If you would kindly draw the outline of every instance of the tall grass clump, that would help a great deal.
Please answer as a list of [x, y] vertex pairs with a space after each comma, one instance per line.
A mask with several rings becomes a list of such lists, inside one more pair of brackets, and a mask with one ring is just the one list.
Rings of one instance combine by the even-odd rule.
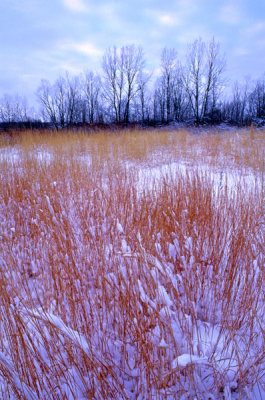
[[152, 131], [148, 132], [131, 131], [118, 134], [108, 132], [91, 134], [55, 133], [33, 134], [25, 133], [3, 146], [0, 153], [0, 328], [0, 397], [6, 399], [250, 399], [262, 399], [265, 392], [264, 271], [265, 259], [264, 234], [265, 230], [263, 177], [264, 165], [261, 155], [265, 147], [262, 132], [241, 132], [198, 134], [183, 132]]

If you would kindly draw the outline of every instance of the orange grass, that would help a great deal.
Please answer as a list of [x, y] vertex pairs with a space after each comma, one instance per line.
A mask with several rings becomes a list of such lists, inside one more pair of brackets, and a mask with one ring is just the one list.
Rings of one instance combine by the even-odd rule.
[[[265, 146], [264, 133], [244, 131], [194, 135], [190, 132], [151, 131], [145, 132], [132, 131], [124, 133], [101, 132], [88, 135], [84, 133], [24, 133], [4, 147], [0, 156], [0, 281], [1, 288], [0, 309], [0, 397], [6, 399], [145, 399], [228, 398], [233, 389], [239, 398], [257, 397], [264, 384], [265, 350], [264, 311], [264, 233], [265, 229], [263, 181], [264, 166], [263, 157]], [[231, 188], [226, 180], [219, 186], [211, 174], [212, 170], [227, 171], [241, 177], [248, 170], [259, 183], [250, 186], [243, 180]], [[140, 171], [146, 167], [181, 161], [193, 168], [170, 170], [160, 178], [147, 176], [139, 182]], [[185, 365], [174, 361], [183, 353], [208, 358], [204, 366], [191, 361]], [[212, 336], [214, 340], [205, 353], [203, 340]], [[19, 156], [10, 162], [13, 149]], [[199, 168], [201, 164], [208, 166], [203, 173]], [[251, 391], [256, 384], [255, 396]]]

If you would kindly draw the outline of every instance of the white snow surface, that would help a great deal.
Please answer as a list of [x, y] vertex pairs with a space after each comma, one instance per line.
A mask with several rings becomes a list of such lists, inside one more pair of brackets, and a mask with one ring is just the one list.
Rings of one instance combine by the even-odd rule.
[[[167, 394], [162, 388], [157, 398], [151, 387], [150, 398], [173, 400], [178, 398], [185, 399], [265, 399], [265, 393], [263, 389], [265, 364], [261, 363], [259, 373], [252, 382], [252, 369], [258, 362], [265, 343], [264, 326], [255, 325], [250, 332], [245, 326], [235, 337], [230, 337], [229, 329], [225, 329], [219, 318], [221, 313], [216, 303], [216, 319], [204, 321], [203, 310], [209, 306], [211, 297], [215, 295], [209, 291], [206, 297], [201, 297], [201, 304], [193, 304], [193, 310], [188, 309], [182, 296], [185, 279], [189, 279], [189, 270], [195, 261], [192, 252], [195, 245], [190, 237], [186, 237], [186, 244], [189, 260], [182, 260], [186, 267], [183, 275], [175, 273], [173, 264], [179, 254], [179, 245], [176, 238], [173, 243], [168, 242], [168, 255], [172, 263], [162, 262], [153, 256], [151, 262], [140, 267], [150, 276], [157, 287], [154, 296], [147, 295], [148, 281], [139, 275], [138, 281], [139, 299], [139, 307], [150, 313], [158, 312], [164, 324], [169, 326], [173, 336], [165, 338], [159, 326], [151, 327], [145, 339], [158, 349], [157, 359], [153, 360], [155, 365], [163, 365], [164, 370], [159, 371], [167, 378], [174, 379], [173, 371], [179, 372], [182, 386], [186, 391], [186, 395], [178, 396], [175, 391], [178, 384], [172, 382], [171, 389]], [[18, 297], [13, 306], [20, 317], [24, 320], [31, 331], [31, 340], [38, 349], [44, 360], [49, 364], [49, 358], [39, 331], [40, 323], [44, 332], [48, 325], [54, 327], [58, 335], [58, 346], [62, 346], [61, 353], [62, 357], [66, 357], [63, 350], [64, 341], [68, 341], [90, 359], [97, 360], [98, 368], [107, 369], [112, 361], [115, 372], [124, 388], [128, 399], [146, 399], [136, 387], [139, 377], [143, 372], [135, 366], [137, 349], [134, 342], [127, 343], [128, 360], [123, 366], [125, 373], [121, 373], [123, 343], [116, 338], [115, 329], [111, 327], [115, 317], [111, 314], [105, 322], [109, 330], [109, 337], [105, 338], [105, 349], [103, 353], [100, 343], [102, 334], [98, 325], [91, 327], [91, 336], [89, 340], [81, 333], [64, 322], [62, 318], [54, 314], [52, 304], [46, 312], [38, 303], [38, 281], [32, 283], [32, 294], [35, 298], [37, 307], [29, 310]], [[209, 170], [205, 164], [198, 167], [199, 174], [208, 176], [214, 182], [216, 191], [227, 189], [232, 197], [237, 187], [243, 186], [253, 190], [261, 185], [261, 178], [248, 171], [242, 176], [226, 170]], [[173, 179], [177, 170], [186, 175], [192, 167], [182, 161], [169, 164], [138, 168], [138, 192], [159, 187], [159, 180], [168, 175]], [[65, 391], [65, 399], [86, 399], [85, 382], [89, 382], [89, 376], [84, 376], [71, 364], [60, 382]], [[137, 263], [137, 255], [132, 252], [124, 237], [124, 228], [120, 221], [116, 220], [115, 227], [121, 238], [121, 247], [117, 253], [120, 263], [120, 273], [125, 281], [129, 274], [134, 274]], [[9, 370], [22, 397], [26, 399], [38, 399], [37, 394], [25, 382], [21, 382], [12, 361], [11, 351], [6, 347], [0, 351], [0, 368]], [[0, 149], [0, 162], [19, 164], [20, 149], [14, 148], [8, 150]], [[37, 149], [32, 155], [38, 163], [51, 163], [53, 156], [46, 150]], [[264, 269], [260, 268], [258, 261], [253, 259], [252, 281], [263, 279]], [[45, 198], [47, 208], [55, 224], [61, 224], [47, 194]], [[109, 290], [116, 291], [119, 284], [115, 273], [111, 270], [106, 278], [111, 285]], [[196, 394], [194, 388], [190, 388], [186, 377], [189, 373], [193, 374], [200, 390], [200, 395]], [[75, 221], [74, 202], [71, 222], [75, 228], [77, 243], [81, 243], [79, 221]], [[211, 391], [214, 374], [220, 378], [222, 389], [222, 394]], [[16, 227], [11, 220], [10, 234], [5, 230], [0, 216], [1, 236], [15, 235]], [[249, 375], [249, 385], [240, 389], [240, 374], [242, 370]], [[96, 298], [101, 286], [97, 287], [91, 275], [91, 296]], [[180, 293], [181, 319], [173, 294], [175, 289]], [[13, 279], [2, 254], [0, 256], [0, 267]], [[264, 304], [261, 298], [257, 320], [265, 322], [261, 315], [264, 313]], [[113, 250], [111, 244], [106, 244], [105, 253], [106, 261]], [[179, 354], [170, 351], [173, 341], [178, 344]], [[0, 380], [0, 387], [6, 388], [6, 379], [2, 372]], [[96, 237], [96, 226], [91, 225], [90, 235]], [[82, 161], [89, 166], [91, 162], [89, 157], [82, 156]], [[59, 182], [53, 182], [54, 190], [58, 190]], [[93, 310], [88, 303], [87, 312], [93, 314]], [[48, 399], [47, 392], [42, 395], [42, 399]], [[190, 332], [190, 338], [185, 337], [184, 332]], [[16, 395], [10, 395], [10, 399], [17, 399]], [[127, 163], [126, 168], [132, 168], [131, 164]], [[250, 339], [255, 336], [255, 345]], [[35, 224], [40, 224], [36, 218]], [[82, 285], [77, 280], [76, 285]], [[209, 265], [209, 272], [213, 266]], [[132, 323], [138, 324], [136, 319]], [[51, 334], [47, 331], [47, 338]]]

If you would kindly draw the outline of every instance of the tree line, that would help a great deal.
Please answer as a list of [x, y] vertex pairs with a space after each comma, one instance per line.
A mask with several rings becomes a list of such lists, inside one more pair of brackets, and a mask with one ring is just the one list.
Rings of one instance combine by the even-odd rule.
[[134, 45], [126, 46], [119, 48], [115, 46], [106, 50], [102, 58], [101, 73], [97, 74], [91, 71], [87, 71], [78, 76], [70, 76], [68, 72], [58, 78], [55, 82], [51, 83], [47, 80], [42, 80], [37, 91], [37, 97], [41, 108], [38, 113], [28, 106], [27, 101], [18, 96], [14, 98], [6, 95], [0, 100], [0, 123], [8, 125], [13, 123], [43, 124], [57, 128], [98, 124], [111, 124], [128, 125], [132, 123], [148, 125], [168, 124], [174, 122], [200, 125], [205, 124], [218, 124], [223, 122], [240, 126], [252, 123], [262, 126], [265, 122], [265, 79], [260, 79], [251, 85], [247, 83], [243, 85], [234, 84], [229, 99], [224, 98], [227, 86], [224, 75], [226, 63], [218, 42], [214, 38], [208, 42], [198, 39], [188, 46], [184, 62], [179, 60], [177, 50], [173, 48], [166, 48], [162, 49], [159, 72], [156, 76], [145, 71], [146, 64], [143, 49]]

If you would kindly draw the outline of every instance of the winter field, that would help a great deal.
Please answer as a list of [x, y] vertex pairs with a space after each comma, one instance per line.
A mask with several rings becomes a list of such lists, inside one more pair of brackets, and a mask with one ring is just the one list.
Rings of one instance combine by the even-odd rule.
[[81, 399], [195, 400], [222, 399], [265, 399], [265, 218], [264, 213], [265, 131], [248, 130], [209, 132], [168, 131], [164, 130], [82, 133], [33, 133], [27, 132], [12, 136], [0, 135], [0, 395], [0, 399]]

